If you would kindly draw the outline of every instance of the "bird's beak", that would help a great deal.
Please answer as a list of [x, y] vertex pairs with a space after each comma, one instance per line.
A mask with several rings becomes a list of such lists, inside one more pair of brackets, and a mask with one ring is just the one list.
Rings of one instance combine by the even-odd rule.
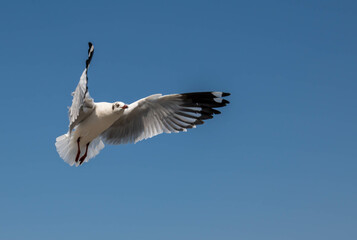
[[122, 108], [123, 109], [127, 109], [128, 107], [129, 106], [125, 104]]

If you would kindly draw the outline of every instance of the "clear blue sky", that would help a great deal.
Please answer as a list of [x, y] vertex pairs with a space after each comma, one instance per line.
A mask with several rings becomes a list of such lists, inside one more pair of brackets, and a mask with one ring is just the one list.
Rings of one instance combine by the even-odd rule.
[[[1, 100], [0, 225], [0, 239], [14, 240], [63, 239], [102, 239], [203, 240], [223, 239], [228, 240], [357, 239], [357, 69], [357, 1], [190, 1], [33, 1], [2, 1], [0, 5], [0, 60]], [[89, 73], [89, 90], [95, 101], [122, 101], [129, 103], [151, 94], [215, 90], [231, 92], [231, 104], [212, 120], [187, 133], [163, 135], [132, 145], [106, 146], [98, 156], [80, 168], [70, 167], [58, 156], [54, 144], [56, 137], [66, 132], [68, 124], [67, 108], [71, 103], [71, 95], [84, 68], [88, 40], [95, 44], [95, 53]]]

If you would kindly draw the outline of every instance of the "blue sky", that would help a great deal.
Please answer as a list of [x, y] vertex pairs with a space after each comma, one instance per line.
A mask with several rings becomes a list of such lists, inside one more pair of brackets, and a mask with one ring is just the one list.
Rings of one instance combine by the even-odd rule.
[[[0, 229], [0, 239], [164, 239], [180, 240], [243, 239], [357, 239], [357, 162], [357, 96], [357, 46], [356, 16], [357, 6], [355, 1], [66, 1], [34, 1], [2, 1], [0, 9], [0, 53], [1, 104]], [[161, 135], [134, 145], [106, 146], [96, 158], [79, 168], [70, 167], [61, 160], [54, 147], [55, 138], [68, 130], [67, 108], [71, 103], [71, 95], [84, 68], [88, 40], [94, 43], [95, 53], [89, 73], [89, 91], [96, 101], [122, 101], [128, 103], [151, 94], [217, 90], [231, 92], [231, 104], [212, 120], [187, 133]]]

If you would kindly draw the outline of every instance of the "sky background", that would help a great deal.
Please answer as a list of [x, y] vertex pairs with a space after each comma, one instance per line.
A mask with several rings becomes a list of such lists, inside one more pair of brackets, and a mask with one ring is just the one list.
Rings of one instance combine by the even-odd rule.
[[[203, 240], [223, 239], [228, 240], [357, 239], [357, 44], [357, 1], [67, 1], [0, 1], [0, 99], [1, 103], [0, 218], [0, 239], [12, 240], [25, 239], [102, 239]], [[161, 135], [132, 145], [107, 146], [91, 161], [78, 168], [67, 165], [57, 154], [54, 143], [56, 137], [65, 133], [68, 126], [67, 106], [71, 104], [71, 95], [84, 68], [88, 41], [94, 42], [95, 52], [89, 72], [89, 91], [96, 101], [122, 101], [128, 103], [155, 93], [165, 94], [215, 90], [231, 92], [230, 105], [223, 109], [221, 115], [186, 133]]]

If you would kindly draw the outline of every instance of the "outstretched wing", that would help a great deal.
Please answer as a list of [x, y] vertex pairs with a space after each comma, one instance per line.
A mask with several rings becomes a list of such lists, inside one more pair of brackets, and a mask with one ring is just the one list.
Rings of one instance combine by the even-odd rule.
[[121, 117], [101, 135], [104, 142], [110, 144], [121, 144], [140, 141], [155, 136], [164, 132], [167, 133], [185, 131], [188, 129], [204, 123], [204, 120], [213, 118], [213, 114], [221, 114], [216, 108], [226, 106], [229, 102], [221, 97], [229, 96], [229, 93], [217, 92], [197, 92], [195, 93], [190, 93], [166, 95], [156, 94], [142, 99], [130, 104]]
[[80, 78], [80, 80], [74, 92], [72, 93], [73, 97], [72, 104], [69, 110], [69, 123], [70, 121], [69, 127], [71, 132], [75, 126], [83, 120], [94, 110], [95, 106], [93, 100], [90, 96], [88, 90], [88, 79], [87, 74], [90, 63], [94, 52], [94, 48], [93, 44], [89, 41], [88, 58], [86, 61], [86, 66]]

